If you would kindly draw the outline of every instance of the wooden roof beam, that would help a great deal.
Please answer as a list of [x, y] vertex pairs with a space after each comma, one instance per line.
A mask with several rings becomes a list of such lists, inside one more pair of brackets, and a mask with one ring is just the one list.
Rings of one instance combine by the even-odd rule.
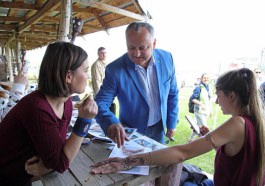
[[88, 29], [90, 28], [98, 30], [102, 30], [102, 27], [91, 25], [84, 23], [82, 28], [85, 29], [85, 28]]
[[47, 22], [58, 23], [59, 25], [60, 19], [59, 17], [58, 17], [46, 17], [41, 20]]
[[40, 5], [36, 4], [28, 4], [21, 2], [12, 2], [4, 1], [0, 1], [0, 7], [4, 8], [8, 8], [23, 9], [34, 10], [38, 10], [42, 7]]
[[21, 17], [9, 16], [0, 16], [0, 20], [3, 21], [9, 21], [20, 22], [18, 21], [25, 22], [26, 20], [26, 18], [25, 17]]
[[134, 5], [138, 11], [139, 12], [142, 14], [143, 14], [143, 10], [142, 9], [139, 5], [138, 0], [132, 0]]
[[91, 0], [76, 0], [74, 1], [85, 6], [89, 6], [94, 8], [101, 9], [107, 11], [109, 11], [113, 13], [119, 14], [124, 16], [133, 18], [134, 19], [144, 21], [148, 20], [149, 19], [145, 16], [142, 16], [138, 14], [125, 10], [112, 6], [102, 3]]
[[47, 33], [52, 32], [57, 33], [58, 27], [59, 26], [53, 25], [46, 25], [48, 26], [44, 25], [33, 25], [30, 30], [32, 32], [38, 31], [49, 32]]
[[0, 24], [0, 30], [7, 30], [5, 31], [16, 30], [17, 28], [17, 26], [15, 25], [10, 25], [12, 24], [7, 25], [3, 24]]
[[55, 0], [51, 1], [47, 1], [39, 11], [27, 21], [23, 24], [24, 25], [19, 26], [18, 31], [20, 33], [27, 29], [29, 27], [33, 24], [37, 22], [42, 19], [45, 15], [49, 13], [49, 11], [51, 11], [55, 9], [59, 6], [61, 1], [59, 0]]
[[55, 34], [49, 31], [50, 32], [36, 31], [26, 31], [21, 34], [20, 35], [21, 37], [28, 36], [26, 37], [31, 36], [33, 37], [38, 36], [43, 36], [48, 37], [53, 36], [57, 36], [57, 33], [55, 33]]
[[99, 15], [98, 12], [94, 11], [93, 12], [94, 16], [102, 26], [108, 35], [109, 35], [108, 29], [109, 29], [106, 24], [103, 20]]

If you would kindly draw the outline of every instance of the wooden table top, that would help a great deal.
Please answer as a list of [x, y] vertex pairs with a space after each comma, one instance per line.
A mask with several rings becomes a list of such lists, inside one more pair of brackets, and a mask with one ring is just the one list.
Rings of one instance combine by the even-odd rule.
[[57, 172], [52, 173], [41, 178], [42, 184], [45, 186], [53, 186], [80, 185], [84, 185], [91, 186], [98, 185], [102, 186], [107, 185], [139, 185], [148, 181], [153, 180], [158, 177], [170, 171], [170, 166], [162, 166], [164, 167], [156, 166], [150, 167], [150, 171], [148, 176], [139, 175], [123, 174], [118, 173], [105, 175], [98, 174], [96, 175], [91, 174], [91, 167], [90, 167], [93, 163], [101, 161], [108, 158], [111, 152], [108, 148], [111, 144], [95, 142], [91, 141], [90, 145], [82, 145], [77, 155], [71, 164], [68, 170], [61, 174]]

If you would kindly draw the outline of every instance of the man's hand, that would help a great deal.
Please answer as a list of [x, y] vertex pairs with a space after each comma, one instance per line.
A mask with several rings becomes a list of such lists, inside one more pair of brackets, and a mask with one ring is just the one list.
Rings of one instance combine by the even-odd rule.
[[124, 141], [126, 140], [127, 141], [129, 140], [126, 134], [122, 125], [117, 123], [118, 124], [113, 124], [108, 127], [107, 132], [108, 137], [110, 137], [116, 144], [117, 142], [118, 148], [119, 148], [124, 145]]
[[174, 137], [175, 129], [167, 129], [166, 136], [170, 139]]
[[33, 156], [32, 158], [28, 159], [26, 163], [25, 164], [25, 169], [28, 174], [39, 177], [44, 175], [52, 171], [52, 169], [49, 169], [45, 167], [41, 159], [37, 156]]

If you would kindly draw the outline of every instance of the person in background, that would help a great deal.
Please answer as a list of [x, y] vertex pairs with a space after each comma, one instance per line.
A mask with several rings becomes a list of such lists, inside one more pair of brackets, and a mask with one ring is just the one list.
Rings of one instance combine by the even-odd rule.
[[179, 163], [215, 149], [217, 150], [215, 159], [214, 186], [238, 185], [259, 186], [264, 185], [265, 145], [264, 117], [260, 99], [256, 87], [256, 81], [254, 73], [250, 70], [246, 68], [226, 72], [219, 77], [216, 83], [216, 90], [217, 98], [216, 102], [221, 107], [223, 114], [232, 116], [226, 121], [214, 130], [197, 139], [186, 144], [173, 146], [147, 153], [134, 155], [124, 158], [113, 158], [100, 162], [94, 164], [92, 168], [92, 173], [97, 174], [106, 174], [122, 170], [130, 169], [135, 166], [144, 165], [166, 165]]
[[105, 76], [106, 58], [106, 53], [107, 53], [105, 48], [103, 47], [99, 47], [98, 50], [97, 55], [98, 53], [98, 58], [93, 64], [91, 68], [92, 84], [93, 91], [94, 97], [98, 92]]
[[3, 120], [0, 126], [0, 183], [3, 185], [31, 185], [31, 176], [41, 176], [52, 171], [57, 171], [61, 173], [67, 169], [79, 150], [84, 137], [87, 133], [92, 122], [92, 118], [97, 114], [97, 107], [96, 102], [89, 98], [79, 105], [78, 110], [78, 117], [73, 128], [70, 138], [66, 139], [67, 130], [70, 123], [73, 107], [70, 96], [74, 93], [84, 93], [87, 83], [87, 73], [89, 65], [87, 58], [87, 53], [81, 48], [70, 43], [64, 42], [56, 42], [48, 45], [40, 67], [38, 86], [37, 90], [23, 97], [11, 111], [6, 116]]
[[265, 105], [265, 82], [264, 82], [260, 85], [259, 90], [259, 91], [262, 101], [264, 107]]
[[[207, 127], [207, 120], [209, 116], [211, 113], [212, 103], [211, 99], [213, 95], [212, 91], [209, 84], [209, 75], [206, 73], [205, 73], [201, 75], [201, 76], [199, 85], [196, 86], [191, 97], [192, 100], [195, 105], [194, 106], [194, 113], [198, 127], [201, 129], [203, 127]], [[196, 134], [193, 130], [190, 137], [190, 140], [192, 140]]]
[[[117, 143], [118, 147], [122, 146], [127, 138], [123, 127], [124, 125], [131, 128], [137, 128], [138, 132], [142, 133], [159, 142], [164, 143], [165, 136], [172, 138], [174, 135], [175, 129], [178, 122], [178, 89], [176, 79], [174, 64], [171, 53], [160, 49], [155, 49], [156, 41], [154, 33], [154, 29], [149, 23], [143, 22], [133, 22], [127, 26], [126, 33], [127, 53], [126, 53], [111, 63], [107, 65], [104, 78], [103, 83], [95, 99], [98, 105], [99, 110], [96, 119], [104, 131], [113, 141]], [[109, 106], [117, 96], [119, 104], [119, 119], [109, 111]]]
[[0, 83], [0, 124], [1, 126], [1, 122], [6, 115], [18, 102], [22, 97], [26, 95], [26, 90], [28, 83], [27, 73], [23, 73], [24, 66], [23, 64], [17, 76], [15, 76], [14, 81], [11, 87], [2, 83]]
[[[98, 53], [98, 58], [93, 64], [91, 68], [91, 72], [92, 84], [94, 98], [100, 89], [101, 84], [102, 85], [103, 80], [105, 76], [106, 60], [106, 53], [107, 53], [105, 48], [103, 47], [99, 47], [98, 50], [97, 55]], [[110, 107], [110, 109], [115, 115], [116, 113], [116, 107], [115, 103], [112, 103]]]
[[254, 71], [256, 79], [257, 85], [258, 89], [264, 81], [264, 77], [263, 77], [261, 69], [257, 68], [255, 68]]

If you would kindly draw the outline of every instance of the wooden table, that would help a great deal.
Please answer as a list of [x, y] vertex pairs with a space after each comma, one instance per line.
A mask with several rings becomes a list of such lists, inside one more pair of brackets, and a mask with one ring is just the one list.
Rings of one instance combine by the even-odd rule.
[[[102, 186], [109, 185], [127, 185], [125, 186], [134, 185], [139, 185], [148, 181], [154, 180], [156, 178], [162, 176], [160, 180], [160, 185], [169, 185], [164, 183], [169, 179], [167, 173], [172, 172], [172, 166], [162, 166], [164, 167], [155, 166], [151, 167], [150, 171], [148, 176], [139, 175], [123, 174], [118, 173], [105, 175], [98, 174], [94, 175], [90, 173], [91, 169], [91, 165], [95, 162], [98, 162], [107, 158], [112, 151], [107, 148], [111, 145], [106, 143], [91, 142], [89, 145], [84, 145], [83, 144], [74, 160], [71, 164], [68, 170], [67, 170], [62, 174], [55, 172], [45, 176], [41, 178], [42, 184], [45, 186], [54, 186], [81, 185], [94, 186], [98, 185]], [[179, 175], [182, 169], [182, 165], [177, 165], [178, 171], [177, 171]], [[175, 181], [174, 185], [178, 185], [179, 179]]]

